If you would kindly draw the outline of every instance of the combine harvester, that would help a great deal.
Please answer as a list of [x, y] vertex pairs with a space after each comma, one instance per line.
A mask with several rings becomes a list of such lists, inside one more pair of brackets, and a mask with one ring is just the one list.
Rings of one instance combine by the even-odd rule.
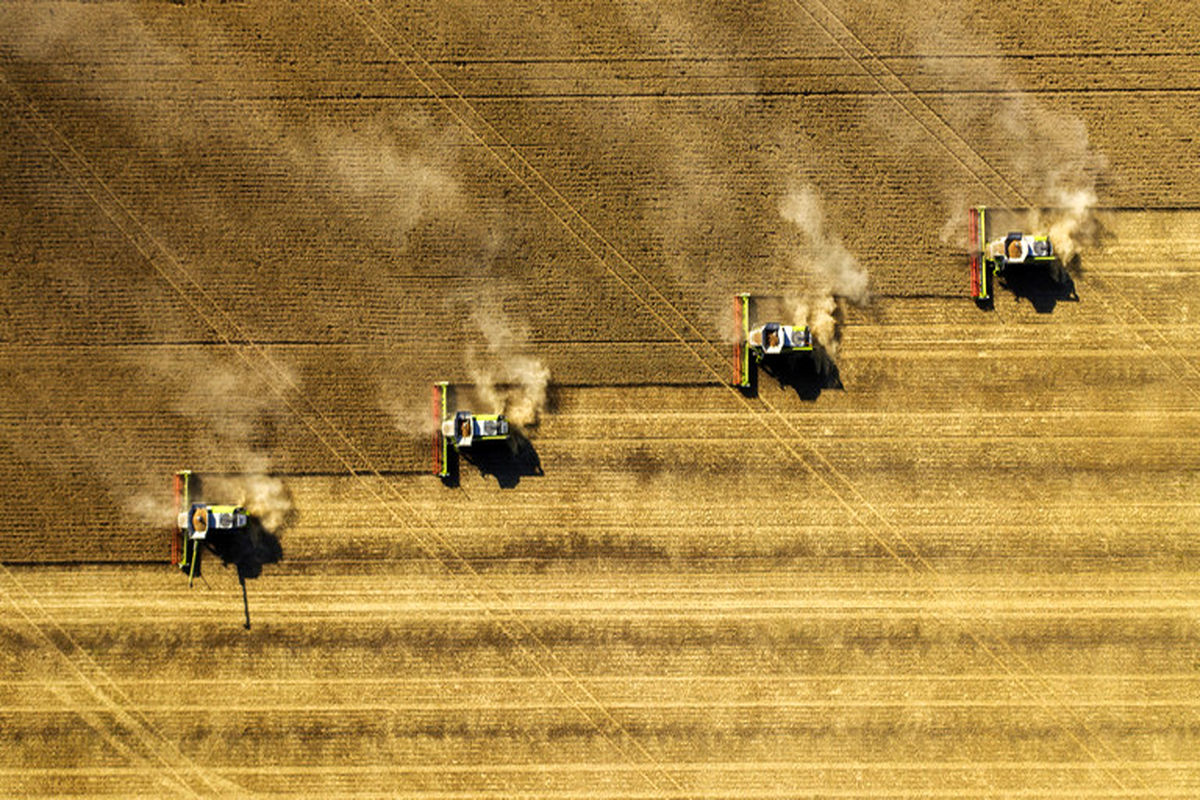
[[507, 442], [509, 437], [509, 425], [503, 414], [476, 414], [461, 409], [452, 415], [448, 413], [449, 383], [444, 381], [434, 384], [432, 413], [435, 427], [433, 438], [433, 473], [442, 478], [449, 478], [451, 474], [451, 449], [457, 454], [490, 442]]
[[172, 541], [172, 563], [189, 574], [189, 587], [194, 580], [200, 558], [200, 545], [207, 542], [210, 538], [245, 535], [249, 517], [243, 507], [230, 505], [214, 505], [196, 501], [195, 485], [198, 481], [189, 469], [175, 473], [174, 482], [174, 492], [176, 515], [176, 531]]
[[988, 303], [992, 301], [996, 278], [1002, 276], [1010, 269], [1033, 265], [1051, 266], [1055, 259], [1051, 243], [1046, 235], [1031, 235], [1018, 232], [1009, 232], [1003, 237], [989, 240], [988, 211], [986, 207], [980, 206], [969, 209], [968, 228], [972, 295], [977, 302]]
[[756, 366], [766, 357], [813, 350], [813, 339], [808, 326], [791, 326], [771, 321], [751, 330], [750, 293], [741, 293], [734, 298], [734, 316], [738, 339], [734, 347], [734, 385], [744, 389], [751, 388], [752, 382], [751, 356]]
[[[189, 470], [183, 470], [174, 475], [174, 496], [176, 515], [176, 524], [171, 546], [171, 559], [173, 564], [189, 575], [189, 589], [199, 569], [202, 543], [210, 549], [224, 539], [248, 535], [249, 517], [243, 507], [231, 505], [215, 505], [197, 501], [199, 479]], [[251, 627], [245, 581], [239, 571], [239, 581], [242, 587], [246, 630]]]

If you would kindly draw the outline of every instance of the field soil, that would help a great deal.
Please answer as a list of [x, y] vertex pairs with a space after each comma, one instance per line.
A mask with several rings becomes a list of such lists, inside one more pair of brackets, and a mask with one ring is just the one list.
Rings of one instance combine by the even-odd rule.
[[[881, 2], [387, 3], [10, 3], [0, 9], [0, 796], [640, 797], [1194, 797], [1200, 795], [1200, 181], [1197, 127], [1200, 21], [1188, 4]], [[819, 265], [845, 251], [870, 291], [838, 306], [819, 353], [740, 391], [731, 386], [734, 293], [751, 292], [760, 322], [829, 296]], [[995, 232], [1085, 218], [1077, 248], [1053, 287], [1000, 285], [990, 309], [970, 299], [965, 209], [992, 207]], [[252, 626], [245, 630], [238, 568], [209, 555], [193, 585], [169, 564], [172, 472], [195, 470], [211, 502], [244, 502], [261, 524], [244, 583]], [[430, 474], [432, 382], [449, 381], [453, 406], [510, 413], [521, 437], [460, 461], [450, 482]], [[818, 197], [816, 237], [788, 217], [797, 197]]]

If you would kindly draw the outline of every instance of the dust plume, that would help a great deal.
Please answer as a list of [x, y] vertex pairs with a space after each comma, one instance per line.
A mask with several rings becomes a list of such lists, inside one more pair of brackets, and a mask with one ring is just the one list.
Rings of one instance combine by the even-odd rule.
[[1070, 264], [1082, 247], [1096, 243], [1101, 231], [1101, 225], [1095, 211], [1097, 196], [1093, 186], [1072, 191], [1064, 191], [1060, 194], [1057, 206], [1043, 211], [1044, 219], [1038, 227], [1046, 227], [1054, 251], [1062, 263]]
[[422, 401], [418, 401], [411, 397], [397, 394], [399, 383], [396, 389], [381, 388], [379, 393], [381, 406], [398, 430], [411, 435], [427, 437], [439, 430], [434, 418], [430, 394], [421, 394]]
[[[8, 3], [0, 12], [0, 54], [8, 83], [0, 91], [53, 116], [86, 121], [62, 130], [82, 156], [94, 162], [96, 181], [107, 181], [154, 238], [222, 302], [239, 322], [271, 339], [289, 319], [304, 319], [316, 340], [355, 340], [356, 330], [378, 330], [396, 307], [411, 300], [411, 290], [391, 273], [445, 268], [437, 259], [398, 258], [414, 239], [455, 234], [465, 227], [465, 199], [457, 181], [460, 137], [455, 126], [400, 103], [349, 115], [307, 115], [286, 103], [262, 102], [249, 84], [269, 84], [287, 70], [236, 40], [229, 40], [217, 16], [164, 13], [152, 4]], [[147, 364], [156, 347], [100, 349], [93, 361], [107, 360], [127, 380], [113, 381], [102, 423], [94, 426], [80, 409], [95, 407], [95, 392], [69, 376], [47, 375], [43, 387], [28, 384], [29, 408], [50, 408], [43, 437], [21, 434], [21, 455], [52, 485], [78, 483], [93, 512], [165, 526], [173, 521], [169, 476], [178, 468], [237, 475], [224, 488], [210, 479], [208, 497], [216, 502], [242, 502], [269, 527], [287, 518], [291, 503], [276, 462], [287, 417], [274, 392], [225, 355], [202, 361], [192, 355], [212, 350], [183, 348]], [[74, 341], [80, 336], [118, 343], [207, 342], [208, 328], [190, 313], [166, 314], [179, 300], [154, 269], [118, 239], [84, 192], [59, 168], [43, 169], [37, 137], [20, 125], [19, 157], [6, 160], [0, 182], [21, 192], [23, 202], [5, 204], [6, 252], [17, 252], [4, 278], [46, 290], [18, 298], [20, 313], [0, 316], [5, 341]], [[106, 273], [88, 268], [110, 250], [128, 267], [117, 315], [107, 303]], [[231, 53], [245, 53], [246, 61], [228, 74], [212, 66]], [[79, 245], [94, 233], [98, 255]], [[152, 402], [158, 418], [137, 413]]]
[[1100, 227], [1094, 211], [1097, 201], [1096, 185], [1107, 159], [1092, 150], [1084, 123], [1075, 117], [1048, 109], [1028, 95], [1018, 92], [1002, 106], [996, 118], [1010, 137], [1018, 189], [1022, 185], [1035, 208], [1029, 213], [1029, 230], [1048, 231], [1055, 252], [1064, 264], [1070, 262], [1083, 246], [1094, 243]]
[[794, 324], [808, 324], [815, 338], [834, 356], [840, 337], [840, 324], [844, 316], [844, 304], [865, 305], [870, 301], [868, 273], [835, 233], [827, 228], [821, 197], [811, 185], [805, 184], [793, 188], [780, 203], [779, 210], [784, 219], [796, 227], [801, 235], [800, 244], [794, 263], [802, 273], [804, 288], [799, 295], [787, 296], [786, 301]]
[[[277, 446], [277, 432], [287, 426], [289, 414], [275, 390], [289, 382], [299, 386], [299, 378], [283, 365], [281, 378], [250, 370], [238, 361], [209, 358], [203, 365], [186, 365], [164, 358], [145, 365], [167, 377], [173, 385], [182, 386], [172, 409], [190, 422], [191, 438], [187, 452], [198, 461], [190, 466], [201, 474], [206, 502], [243, 505], [249, 514], [258, 517], [267, 531], [276, 532], [289, 521], [294, 509], [291, 495], [282, 479], [272, 473], [273, 466], [270, 454]], [[154, 509], [136, 497], [133, 502], [143, 508]]]
[[[168, 527], [175, 524], [176, 518], [175, 508], [169, 496], [164, 492], [157, 492], [141, 491], [127, 498], [123, 504], [125, 513], [149, 525], [157, 528]], [[162, 482], [167, 479], [162, 476]]]
[[[257, 517], [268, 532], [277, 532], [287, 524], [294, 510], [292, 496], [280, 477], [270, 474], [270, 462], [265, 453], [251, 453], [245, 455], [240, 474], [206, 477], [202, 475], [205, 502], [243, 506], [250, 515]], [[166, 492], [153, 492], [142, 491], [128, 498], [124, 504], [124, 510], [132, 516], [154, 527], [168, 527], [176, 523], [176, 510], [173, 501]], [[159, 476], [161, 483], [169, 476]]]
[[263, 453], [250, 455], [243, 467], [245, 471], [238, 475], [209, 479], [205, 485], [206, 493], [215, 501], [243, 506], [249, 515], [257, 517], [268, 532], [277, 532], [287, 523], [294, 510], [291, 494], [278, 476], [270, 474], [269, 458]]
[[[125, 4], [63, 4], [17, 4], [5, 9], [0, 24], [0, 56], [12, 57], [14, 84], [31, 96], [49, 86], [100, 101], [94, 111], [109, 141], [137, 153], [126, 168], [137, 177], [141, 193], [161, 198], [161, 205], [138, 209], [140, 219], [177, 250], [195, 277], [235, 279], [240, 270], [288, 264], [289, 259], [309, 260], [318, 246], [329, 285], [354, 287], [379, 298], [391, 289], [384, 270], [362, 270], [364, 259], [374, 255], [386, 263], [406, 249], [411, 238], [429, 228], [460, 228], [466, 199], [454, 177], [462, 142], [457, 126], [435, 121], [418, 109], [382, 109], [347, 122], [333, 118], [299, 117], [287, 109], [228, 93], [216, 114], [205, 101], [209, 93], [221, 88], [206, 61], [239, 49], [216, 20], [192, 20], [187, 39], [194, 47], [183, 47], [169, 17]], [[360, 321], [339, 304], [327, 302], [328, 293], [299, 293], [278, 288], [288, 306], [303, 305], [317, 327], [338, 332]], [[272, 69], [259, 64], [252, 74], [258, 79], [274, 79]], [[181, 244], [173, 238], [188, 235], [189, 228], [204, 231]]]
[[[1007, 70], [1001, 58], [982, 54], [998, 52], [994, 42], [981, 40], [978, 26], [968, 26], [945, 14], [936, 14], [925, 4], [912, 0], [906, 5], [918, 25], [913, 44], [921, 58], [922, 73], [943, 87], [979, 92], [969, 102], [945, 107], [946, 124], [962, 136], [981, 159], [987, 153], [987, 170], [978, 176], [994, 190], [981, 197], [978, 183], [967, 192], [946, 182], [951, 217], [943, 231], [943, 241], [965, 246], [966, 206], [981, 203], [1006, 205], [1016, 203], [1031, 206], [1023, 223], [1029, 233], [1048, 231], [1054, 248], [1064, 265], [1072, 260], [1082, 247], [1095, 243], [1102, 229], [1096, 217], [1097, 183], [1107, 166], [1107, 159], [1092, 147], [1085, 122], [1070, 112], [1054, 108], [1025, 90]], [[955, 57], [957, 53], [973, 53], [971, 58]]]
[[478, 397], [490, 407], [492, 413], [503, 413], [513, 423], [528, 430], [536, 427], [545, 408], [550, 377], [549, 368], [539, 359], [523, 351], [528, 335], [523, 331], [515, 331], [504, 318], [495, 314], [478, 312], [472, 316], [487, 341], [487, 354], [481, 358], [475, 351], [468, 351], [469, 369]]
[[464, 199], [459, 183], [451, 173], [456, 157], [454, 150], [456, 132], [451, 129], [437, 129], [417, 117], [400, 125], [377, 120], [370, 122], [364, 132], [321, 129], [309, 140], [296, 144], [292, 157], [313, 167], [322, 178], [322, 188], [330, 192], [334, 204], [357, 226], [398, 251], [404, 248], [412, 231], [420, 224], [432, 219], [447, 219], [461, 215]]

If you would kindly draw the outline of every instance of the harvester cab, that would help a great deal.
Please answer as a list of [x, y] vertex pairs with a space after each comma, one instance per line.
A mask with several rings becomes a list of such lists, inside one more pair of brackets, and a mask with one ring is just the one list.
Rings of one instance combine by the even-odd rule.
[[450, 477], [450, 456], [452, 447], [455, 452], [478, 446], [481, 442], [506, 441], [509, 436], [509, 425], [503, 414], [475, 414], [469, 411], [458, 411], [451, 415], [448, 410], [449, 400], [449, 382], [437, 382], [433, 388], [433, 418], [435, 430], [433, 436], [433, 473], [443, 478]]
[[990, 239], [988, 208], [982, 206], [968, 209], [968, 242], [970, 262], [972, 295], [978, 301], [991, 301], [996, 279], [1009, 268], [1037, 264], [1052, 264], [1055, 258], [1048, 236], [1011, 232], [995, 239]]
[[176, 473], [174, 477], [174, 496], [176, 513], [175, 528], [171, 550], [172, 563], [189, 575], [189, 586], [197, 573], [201, 542], [220, 536], [238, 535], [245, 532], [248, 522], [248, 515], [242, 506], [210, 504], [198, 501], [198, 480], [191, 471], [185, 470]]
[[735, 296], [734, 311], [737, 340], [734, 347], [734, 385], [741, 388], [749, 388], [752, 382], [751, 359], [757, 364], [766, 356], [773, 356], [798, 351], [813, 351], [813, 341], [810, 329], [806, 326], [793, 326], [772, 321], [751, 329], [751, 297], [747, 292]]

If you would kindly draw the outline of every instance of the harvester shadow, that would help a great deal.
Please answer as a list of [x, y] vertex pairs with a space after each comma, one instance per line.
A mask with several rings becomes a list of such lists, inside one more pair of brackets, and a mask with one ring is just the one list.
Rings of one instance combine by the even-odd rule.
[[[507, 443], [499, 443], [459, 454], [461, 459], [473, 465], [484, 476], [493, 475], [496, 479], [501, 489], [515, 488], [523, 477], [543, 475], [540, 459], [531, 441], [520, 432], [511, 429]], [[458, 477], [458, 468], [456, 464], [451, 470], [456, 486]]]
[[277, 563], [282, 560], [283, 552], [278, 536], [267, 530], [258, 517], [250, 515], [243, 535], [214, 537], [206, 541], [207, 548], [221, 559], [223, 566], [234, 564], [240, 581], [260, 577], [264, 565]]
[[1048, 265], [1037, 265], [1009, 267], [1001, 277], [999, 284], [1013, 295], [1015, 301], [1028, 300], [1036, 312], [1044, 314], [1052, 313], [1059, 302], [1079, 302], [1072, 273], [1079, 270], [1079, 257], [1077, 253], [1066, 266], [1057, 260]]
[[[826, 349], [820, 343], [814, 343], [813, 350], [787, 353], [767, 357], [758, 365], [762, 371], [776, 380], [781, 388], [792, 388], [802, 400], [814, 401], [827, 389], [842, 390], [843, 386], [838, 368]], [[753, 390], [757, 393], [757, 376], [753, 375], [751, 380]]]
[[251, 623], [246, 581], [261, 576], [263, 565], [277, 563], [282, 559], [282, 548], [277, 535], [267, 530], [258, 517], [252, 515], [247, 517], [247, 524], [241, 535], [215, 536], [205, 541], [205, 548], [221, 559], [223, 566], [234, 564], [242, 591], [245, 615], [244, 629], [250, 630]]

